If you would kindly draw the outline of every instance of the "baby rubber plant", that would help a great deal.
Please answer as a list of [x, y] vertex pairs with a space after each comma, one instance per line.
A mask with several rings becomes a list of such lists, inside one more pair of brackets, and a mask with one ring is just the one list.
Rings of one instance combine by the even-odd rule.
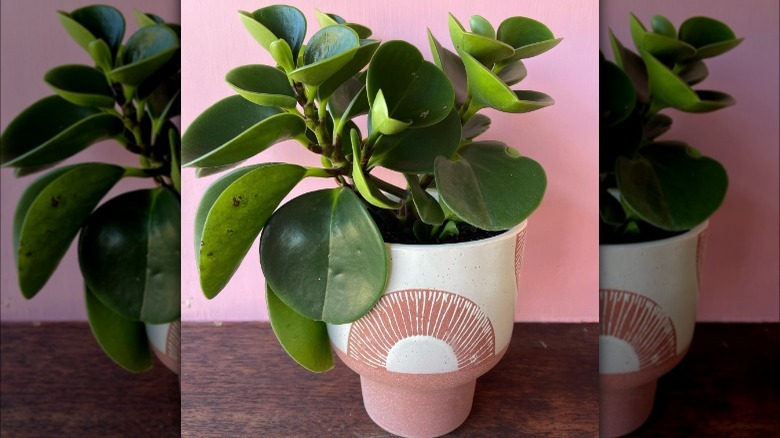
[[[381, 297], [389, 271], [385, 243], [439, 244], [490, 236], [519, 224], [539, 206], [547, 184], [541, 165], [500, 141], [474, 140], [490, 128], [490, 118], [477, 112], [486, 107], [516, 114], [536, 110], [554, 103], [545, 93], [509, 88], [526, 77], [525, 60], [549, 50], [560, 42], [544, 24], [529, 18], [513, 17], [503, 21], [497, 30], [483, 17], [472, 16], [468, 32], [454, 16], [449, 17], [450, 34], [456, 53], [444, 48], [429, 31], [428, 36], [435, 64], [424, 60], [419, 50], [407, 42], [370, 40], [372, 30], [333, 14], [316, 13], [321, 28], [304, 44], [307, 26], [305, 16], [295, 7], [277, 5], [239, 14], [246, 29], [270, 53], [277, 65], [244, 65], [227, 72], [226, 81], [238, 94], [215, 103], [192, 122], [182, 137], [182, 161], [202, 176], [232, 167], [283, 140], [291, 139], [321, 158], [322, 167], [308, 167], [290, 163], [265, 163], [241, 167], [216, 180], [203, 195], [196, 215], [195, 240], [201, 287], [206, 297], [214, 298], [225, 286], [262, 230], [260, 254], [271, 324], [281, 344], [294, 359], [311, 371], [326, 371], [334, 365], [325, 325], [354, 322], [368, 312]], [[329, 178], [336, 187], [308, 192], [278, 206], [303, 178]], [[407, 184], [402, 188], [371, 173], [380, 167], [402, 174]], [[362, 133], [354, 119], [367, 114], [367, 131]]]
[[710, 74], [704, 60], [723, 54], [742, 42], [726, 24], [708, 17], [692, 17], [683, 22], [678, 30], [662, 15], [653, 16], [649, 31], [633, 13], [630, 19], [631, 32], [637, 52], [628, 49], [610, 32], [614, 63], [606, 60], [602, 53], [600, 66], [600, 195], [601, 243], [616, 243], [654, 240], [683, 232], [705, 221], [719, 208], [725, 196], [728, 183], [727, 173], [721, 164], [683, 142], [657, 139], [672, 126], [672, 117], [660, 112], [668, 107], [693, 114], [718, 110], [734, 104], [735, 100], [727, 94], [717, 91], [692, 89]]
[[[20, 289], [25, 298], [33, 298], [47, 282], [78, 233], [78, 257], [84, 284], [87, 313], [94, 336], [108, 356], [130, 372], [149, 370], [153, 363], [144, 323], [161, 324], [180, 318], [180, 179], [179, 174], [180, 134], [170, 119], [180, 114], [180, 27], [153, 14], [134, 13], [140, 28], [123, 43], [126, 22], [121, 12], [110, 6], [95, 5], [57, 14], [65, 30], [91, 57], [95, 65], [62, 65], [49, 70], [43, 78], [56, 94], [41, 99], [20, 113], [7, 127], [0, 140], [0, 159], [3, 167], [14, 167], [17, 177], [51, 169], [28, 185], [17, 206], [13, 226], [13, 243]], [[140, 168], [100, 162], [57, 165], [91, 145], [107, 139], [139, 156]], [[96, 207], [121, 178], [147, 178], [150, 188], [120, 194]]]

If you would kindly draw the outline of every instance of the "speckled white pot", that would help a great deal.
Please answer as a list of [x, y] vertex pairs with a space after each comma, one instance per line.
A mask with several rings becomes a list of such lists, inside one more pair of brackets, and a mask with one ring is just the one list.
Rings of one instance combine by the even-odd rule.
[[621, 436], [633, 431], [646, 421], [652, 410], [657, 379], [677, 365], [689, 348], [694, 333], [699, 285], [699, 272], [701, 268], [707, 222], [689, 231], [671, 238], [643, 243], [600, 245], [600, 408], [600, 434], [604, 437]]
[[180, 359], [180, 348], [181, 324], [180, 319], [169, 323], [159, 324], [145, 324], [148, 339], [153, 352], [165, 366], [178, 375], [180, 375], [181, 364]]
[[390, 269], [386, 291], [378, 303], [366, 316], [351, 324], [328, 326], [331, 342], [342, 361], [361, 375], [364, 404], [370, 417], [385, 430], [398, 435], [410, 437], [434, 437], [452, 431], [465, 421], [471, 409], [476, 378], [491, 369], [504, 354], [510, 341], [513, 327], [517, 278], [521, 264], [527, 221], [506, 232], [485, 240], [443, 245], [387, 245]]

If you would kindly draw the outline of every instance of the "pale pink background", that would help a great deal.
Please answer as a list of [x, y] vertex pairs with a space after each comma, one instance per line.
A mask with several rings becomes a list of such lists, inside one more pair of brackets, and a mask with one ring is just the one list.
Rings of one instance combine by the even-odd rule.
[[772, 0], [732, 1], [728, 0], [695, 1], [642, 1], [610, 0], [602, 2], [600, 45], [608, 58], [612, 59], [607, 30], [611, 27], [623, 44], [633, 46], [629, 29], [629, 12], [634, 12], [648, 27], [653, 14], [663, 14], [678, 27], [689, 16], [706, 15], [726, 22], [744, 42], [732, 51], [708, 61], [711, 76], [695, 88], [725, 91], [737, 100], [736, 106], [708, 114], [687, 114], [671, 110], [664, 111], [674, 118], [673, 129], [662, 138], [683, 140], [720, 161], [729, 172], [730, 186], [724, 203], [711, 219], [708, 237], [698, 316], [701, 321], [780, 321], [778, 236], [780, 195], [778, 173], [780, 144], [778, 126], [779, 116], [778, 72], [779, 34], [778, 1]]
[[[3, 0], [0, 6], [1, 40], [0, 61], [0, 129], [4, 129], [15, 116], [32, 103], [54, 93], [43, 81], [44, 74], [50, 69], [62, 64], [93, 64], [88, 54], [72, 40], [62, 27], [56, 14], [57, 10], [70, 11], [92, 3], [87, 0], [59, 0], [55, 1]], [[26, 300], [20, 293], [17, 282], [11, 241], [13, 214], [19, 198], [24, 190], [39, 174], [18, 179], [13, 176], [13, 169], [1, 169], [0, 176], [2, 199], [0, 205], [0, 318], [5, 321], [86, 320], [83, 293], [83, 283], [79, 270], [74, 243], [48, 283], [33, 300]], [[125, 16], [126, 22], [125, 40], [138, 28], [132, 14], [134, 8], [148, 12], [153, 12], [169, 20], [179, 21], [179, 0], [101, 0], [100, 3], [116, 6]], [[93, 146], [64, 162], [107, 161], [129, 166], [138, 166], [137, 159], [116, 143], [108, 141]], [[127, 190], [151, 187], [149, 182], [135, 178], [122, 181], [107, 195], [107, 199]]]
[[[531, 217], [516, 313], [517, 321], [596, 321], [598, 317], [597, 296], [597, 204], [598, 98], [597, 51], [598, 2], [593, 0], [563, 1], [376, 1], [335, 0], [331, 1], [288, 1], [306, 14], [310, 36], [319, 28], [313, 8], [342, 15], [345, 19], [366, 25], [374, 30], [374, 36], [383, 40], [404, 39], [416, 45], [427, 59], [431, 59], [426, 33], [427, 26], [444, 45], [451, 47], [447, 26], [447, 11], [451, 12], [464, 23], [472, 13], [483, 15], [496, 27], [505, 18], [517, 15], [530, 16], [545, 23], [564, 41], [551, 51], [527, 61], [529, 76], [518, 87], [544, 91], [555, 98], [556, 105], [530, 114], [514, 115], [488, 111], [494, 125], [484, 138], [502, 140], [540, 162], [548, 173], [549, 187], [542, 205]], [[234, 1], [188, 0], [182, 4], [184, 77], [182, 125], [185, 129], [197, 115], [221, 98], [234, 94], [224, 82], [224, 74], [238, 65], [273, 62], [270, 57], [242, 26], [236, 10], [254, 10], [271, 3], [259, 1]], [[264, 286], [256, 242], [241, 267], [222, 293], [210, 302], [204, 298], [199, 287], [192, 239], [194, 214], [202, 193], [216, 177], [195, 179], [193, 169], [183, 171], [182, 318], [188, 320], [265, 320]], [[306, 151], [295, 141], [274, 146], [252, 161], [289, 161], [317, 166], [317, 156]], [[305, 181], [293, 194], [299, 194], [315, 187], [316, 181]]]

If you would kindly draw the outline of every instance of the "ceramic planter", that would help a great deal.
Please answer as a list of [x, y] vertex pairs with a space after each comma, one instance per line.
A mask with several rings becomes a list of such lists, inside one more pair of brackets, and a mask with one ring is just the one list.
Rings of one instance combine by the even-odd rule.
[[181, 326], [180, 319], [170, 323], [158, 324], [153, 324], [145, 323], [146, 330], [150, 345], [154, 353], [163, 364], [172, 371], [179, 375], [181, 367], [180, 358], [180, 348]]
[[378, 303], [366, 316], [351, 324], [327, 326], [335, 352], [344, 363], [360, 374], [364, 405], [369, 415], [379, 426], [394, 434], [410, 437], [434, 437], [452, 431], [465, 421], [471, 409], [476, 379], [496, 365], [507, 349], [512, 334], [517, 283], [525, 239], [526, 221], [506, 232], [485, 240], [443, 245], [387, 245], [390, 269], [386, 291]]
[[700, 272], [707, 222], [689, 231], [667, 239], [633, 244], [600, 245], [600, 343], [600, 435], [607, 437], [625, 435], [642, 425], [648, 418], [652, 410], [657, 380], [677, 365], [690, 347], [695, 325]]

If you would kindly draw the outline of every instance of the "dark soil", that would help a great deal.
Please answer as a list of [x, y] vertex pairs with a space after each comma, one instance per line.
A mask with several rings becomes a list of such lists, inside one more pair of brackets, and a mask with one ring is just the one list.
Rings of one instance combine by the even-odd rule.
[[383, 215], [375, 210], [369, 209], [379, 229], [385, 243], [414, 244], [435, 244], [458, 243], [480, 240], [492, 237], [502, 233], [504, 231], [488, 231], [477, 228], [469, 224], [461, 223], [457, 223], [458, 234], [449, 236], [443, 239], [435, 239], [423, 241], [415, 236], [412, 225], [407, 224], [403, 224], [396, 218], [390, 215]]
[[648, 242], [670, 238], [684, 233], [687, 231], [667, 231], [642, 222], [636, 222], [639, 229], [637, 233], [627, 233], [618, 228], [604, 223], [600, 220], [600, 227], [599, 244], [623, 244]]

